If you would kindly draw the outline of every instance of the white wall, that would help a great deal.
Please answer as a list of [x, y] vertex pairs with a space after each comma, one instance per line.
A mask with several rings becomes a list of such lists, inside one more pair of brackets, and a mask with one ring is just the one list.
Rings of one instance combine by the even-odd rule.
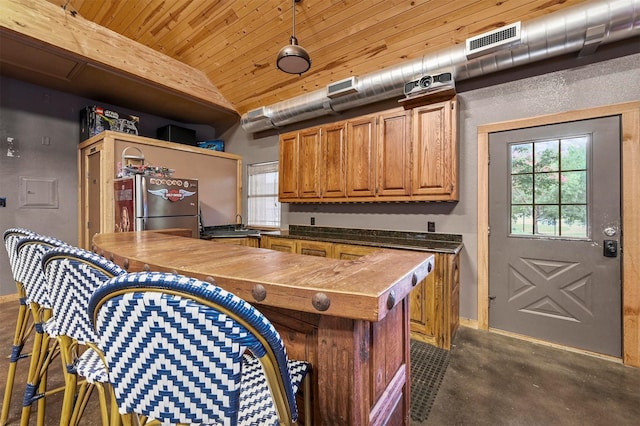
[[[417, 231], [426, 231], [427, 221], [435, 221], [437, 232], [463, 235], [464, 248], [462, 254], [461, 273], [460, 312], [462, 317], [477, 319], [477, 128], [482, 125], [509, 120], [625, 102], [640, 99], [640, 53], [632, 55], [558, 71], [476, 89], [460, 91], [458, 95], [460, 107], [458, 112], [460, 164], [459, 168], [460, 202], [454, 203], [300, 205], [283, 205], [283, 229], [290, 224], [309, 225], [311, 216], [316, 218], [316, 226], [328, 226]], [[242, 155], [245, 164], [278, 160], [278, 135], [276, 131], [268, 135], [249, 135], [237, 126], [224, 135], [228, 151]], [[394, 105], [385, 103], [379, 108], [387, 108]], [[302, 128], [316, 123], [306, 123]], [[334, 120], [345, 119], [342, 115]], [[280, 131], [289, 131], [294, 129], [288, 128]]]

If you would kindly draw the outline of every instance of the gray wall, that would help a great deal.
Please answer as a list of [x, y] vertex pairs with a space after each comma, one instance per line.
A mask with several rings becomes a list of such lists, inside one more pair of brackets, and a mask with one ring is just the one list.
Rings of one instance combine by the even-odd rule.
[[[509, 120], [638, 100], [640, 96], [640, 54], [632, 55], [530, 77], [486, 87], [462, 91], [458, 95], [460, 106], [458, 113], [460, 164], [459, 168], [460, 202], [454, 203], [299, 205], [282, 205], [282, 228], [286, 229], [289, 224], [309, 225], [311, 216], [316, 217], [316, 226], [329, 226], [416, 231], [427, 231], [427, 221], [435, 221], [437, 232], [463, 235], [464, 248], [462, 254], [461, 273], [460, 312], [462, 317], [477, 319], [477, 128], [482, 125]], [[242, 155], [245, 164], [278, 160], [278, 134], [274, 132], [267, 135], [248, 135], [237, 126], [222, 136], [229, 151]], [[376, 106], [381, 109], [394, 106], [393, 102]], [[298, 127], [306, 127], [329, 120], [320, 120]], [[335, 120], [346, 118], [343, 114]], [[294, 128], [281, 129], [288, 132]]]
[[[77, 165], [77, 148], [79, 140], [79, 111], [87, 105], [100, 105], [125, 114], [140, 115], [140, 136], [155, 137], [157, 128], [169, 124], [176, 124], [195, 129], [198, 140], [215, 139], [215, 128], [210, 126], [185, 124], [60, 92], [2, 77], [0, 81], [0, 197], [7, 197], [7, 207], [0, 209], [0, 232], [13, 227], [25, 227], [41, 233], [59, 238], [71, 244], [77, 244], [77, 190], [78, 186]], [[21, 176], [34, 179], [57, 179], [59, 204], [56, 209], [28, 208], [19, 208], [19, 180]], [[0, 259], [0, 296], [16, 292], [6, 254], [1, 254]], [[8, 155], [8, 137], [13, 139], [18, 149], [14, 156]], [[42, 145], [43, 137], [49, 137], [49, 145]]]

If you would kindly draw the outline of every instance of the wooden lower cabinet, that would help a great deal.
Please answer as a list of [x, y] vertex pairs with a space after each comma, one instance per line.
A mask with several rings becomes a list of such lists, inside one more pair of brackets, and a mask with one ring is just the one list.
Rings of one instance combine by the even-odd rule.
[[291, 253], [296, 253], [298, 240], [285, 238], [281, 238], [266, 236], [261, 236], [260, 247], [268, 249]]
[[323, 257], [332, 257], [332, 243], [319, 241], [291, 239], [267, 236], [263, 236], [261, 239], [260, 247], [284, 252]]
[[[435, 257], [435, 270], [412, 291], [409, 300], [410, 324], [411, 338], [449, 350], [454, 337], [459, 325], [459, 271], [460, 255], [455, 253], [433, 253]], [[376, 251], [377, 247], [288, 238], [262, 236], [261, 247], [276, 250], [299, 254], [328, 257], [344, 260], [353, 260]]]
[[332, 248], [333, 244], [328, 242], [317, 241], [303, 240], [297, 240], [297, 246], [296, 253], [298, 254], [316, 256], [321, 257], [325, 257], [332, 258]]
[[258, 248], [260, 247], [260, 239], [255, 237], [242, 237], [238, 238], [215, 238], [211, 240], [218, 243], [244, 246]]
[[352, 260], [362, 256], [368, 255], [378, 249], [375, 247], [346, 244], [334, 243], [332, 257], [337, 259], [344, 260]]
[[459, 325], [459, 264], [460, 258], [458, 254], [435, 253], [435, 270], [412, 291], [410, 298], [410, 329], [412, 338], [449, 350], [451, 346], [451, 342]]

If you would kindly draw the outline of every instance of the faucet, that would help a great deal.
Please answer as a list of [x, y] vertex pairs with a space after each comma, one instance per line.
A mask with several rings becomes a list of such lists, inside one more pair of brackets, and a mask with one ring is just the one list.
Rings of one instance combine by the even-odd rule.
[[[236, 219], [236, 223], [240, 225], [240, 227], [243, 227], [242, 215], [240, 214], [236, 214], [235, 221]], [[239, 224], [238, 222], [238, 218], [240, 219]]]

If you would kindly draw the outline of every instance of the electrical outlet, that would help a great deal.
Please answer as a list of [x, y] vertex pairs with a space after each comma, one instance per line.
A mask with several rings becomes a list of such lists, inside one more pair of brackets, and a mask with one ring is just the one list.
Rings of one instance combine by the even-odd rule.
[[6, 198], [4, 197], [0, 197], [0, 207], [6, 207]]
[[435, 223], [436, 222], [428, 221], [428, 232], [435, 232]]
[[311, 225], [315, 225], [315, 217], [311, 217], [310, 219], [310, 223]]

